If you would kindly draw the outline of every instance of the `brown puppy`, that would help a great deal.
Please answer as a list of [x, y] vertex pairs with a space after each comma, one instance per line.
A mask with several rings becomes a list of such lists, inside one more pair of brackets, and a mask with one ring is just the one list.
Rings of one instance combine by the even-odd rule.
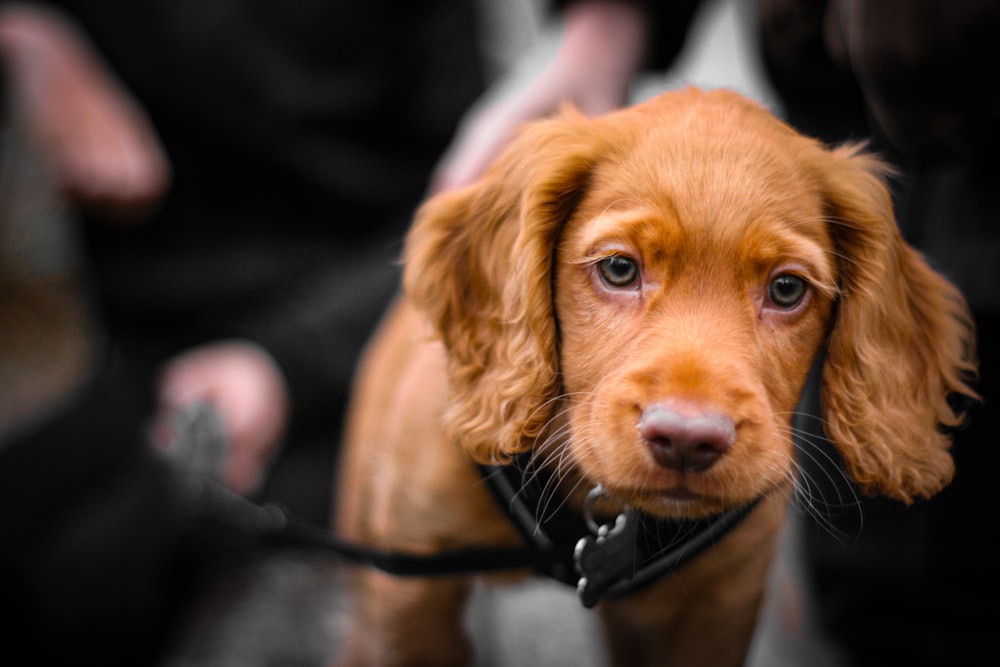
[[[588, 119], [570, 110], [528, 127], [476, 186], [432, 198], [419, 213], [406, 249], [405, 296], [390, 313], [362, 365], [342, 469], [337, 529], [349, 538], [377, 547], [420, 553], [472, 546], [517, 544], [521, 538], [485, 486], [473, 463], [505, 463], [521, 452], [533, 452], [531, 467], [554, 475], [548, 503], [580, 506], [582, 495], [599, 483], [619, 505], [658, 518], [695, 519], [763, 499], [734, 531], [689, 564], [641, 591], [599, 606], [615, 665], [740, 665], [751, 641], [768, 565], [797, 480], [790, 422], [812, 362], [826, 346], [823, 388], [825, 429], [862, 489], [907, 501], [936, 494], [954, 474], [948, 440], [939, 427], [960, 421], [946, 399], [950, 393], [974, 395], [963, 379], [973, 372], [971, 326], [962, 297], [900, 239], [883, 179], [884, 165], [851, 147], [830, 150], [796, 133], [756, 104], [730, 92], [685, 89], [604, 117]], [[357, 627], [345, 663], [366, 665], [465, 664], [470, 655], [460, 624], [472, 577], [406, 579], [362, 569], [357, 572]]]

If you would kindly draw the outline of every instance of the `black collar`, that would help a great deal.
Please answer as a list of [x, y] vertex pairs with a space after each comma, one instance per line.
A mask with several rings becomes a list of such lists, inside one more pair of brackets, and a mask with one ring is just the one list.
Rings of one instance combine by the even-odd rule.
[[[576, 587], [583, 605], [591, 609], [601, 598], [616, 599], [639, 589], [689, 562], [726, 535], [747, 516], [760, 500], [703, 519], [678, 521], [657, 519], [636, 511], [624, 511], [607, 524], [597, 524], [586, 511], [582, 514], [562, 507], [542, 514], [546, 477], [535, 470], [525, 475], [528, 454], [505, 466], [480, 466], [480, 471], [501, 506], [538, 556], [536, 568], [543, 574]], [[590, 494], [587, 504], [604, 491], [597, 486]]]

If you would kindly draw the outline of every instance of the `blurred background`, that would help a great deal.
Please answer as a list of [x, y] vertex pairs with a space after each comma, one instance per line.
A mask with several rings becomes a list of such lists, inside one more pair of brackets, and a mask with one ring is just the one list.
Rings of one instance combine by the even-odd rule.
[[[91, 543], [101, 536], [123, 537], [103, 522], [91, 533], [94, 521], [84, 510], [79, 531], [74, 523], [64, 524], [40, 546], [29, 537], [20, 542], [16, 527], [33, 536], [32, 517], [56, 502], [76, 503], [77, 497], [62, 492], [62, 485], [84, 477], [78, 462], [87, 458], [72, 442], [64, 443], [73, 457], [58, 447], [36, 449], [40, 461], [27, 461], [23, 446], [48, 419], [76, 400], [103, 392], [89, 383], [92, 376], [126, 358], [109, 352], [109, 328], [98, 314], [93, 267], [81, 220], [96, 213], [71, 205], [76, 192], [67, 193], [32, 127], [36, 118], [13, 109], [11, 83], [33, 66], [36, 45], [20, 43], [0, 28], [0, 55], [6, 59], [3, 127], [0, 131], [0, 493], [5, 493], [0, 518], [12, 528], [13, 541], [0, 565], [9, 587], [29, 600], [36, 587], [55, 599], [87, 577], [86, 571], [64, 563], [62, 543], [100, 559], [102, 555]], [[402, 141], [390, 131], [344, 137], [334, 146], [353, 156], [343, 164], [324, 164], [323, 151], [335, 152], [331, 145], [292, 141], [275, 152], [291, 163], [304, 155], [360, 193], [345, 215], [347, 237], [352, 239], [374, 224], [366, 211], [406, 191], [386, 216], [385, 232], [373, 242], [371, 254], [336, 253], [336, 273], [311, 275], [304, 284], [317, 287], [315, 304], [304, 298], [293, 313], [275, 310], [241, 323], [249, 329], [264, 322], [262, 340], [288, 343], [271, 325], [288, 318], [302, 322], [305, 333], [295, 332], [290, 353], [279, 361], [297, 369], [324, 366], [343, 383], [354, 357], [395, 287], [396, 274], [390, 270], [411, 210], [434, 185], [430, 180], [431, 167], [449, 142], [459, 114], [472, 104], [479, 92], [490, 91], [482, 105], [529, 85], [552, 59], [563, 35], [560, 23], [552, 21], [550, 4], [537, 0], [477, 0], [471, 3], [477, 52], [481, 59], [481, 80], [473, 81], [472, 63], [429, 48], [446, 33], [429, 31], [413, 44], [415, 54], [434, 53], [462, 85], [451, 89], [448, 79], [419, 88], [428, 93], [409, 100], [421, 121], [413, 153], [398, 150]], [[210, 522], [199, 528], [198, 541], [210, 532], [209, 565], [186, 562], [198, 584], [185, 602], [182, 621], [171, 628], [151, 663], [172, 666], [263, 666], [326, 665], [336, 655], [351, 612], [343, 592], [343, 578], [335, 560], [311, 550], [243, 549], [239, 537]], [[604, 664], [595, 617], [579, 606], [574, 592], [544, 580], [502, 590], [478, 590], [468, 625], [478, 644], [477, 666], [535, 665], [588, 667]], [[763, 70], [755, 3], [738, 0], [708, 0], [698, 9], [680, 55], [662, 72], [645, 71], [631, 84], [628, 99], [634, 102], [669, 88], [687, 84], [730, 87], [757, 99], [780, 116], [786, 115]], [[815, 626], [810, 591], [802, 574], [803, 518], [794, 510], [773, 575], [774, 584], [748, 664], [752, 667], [836, 667], [853, 663]], [[318, 525], [328, 522], [336, 445], [309, 432], [303, 440], [314, 444], [285, 450], [259, 479], [253, 465], [233, 472], [227, 482], [258, 502], [280, 502]], [[9, 627], [10, 638], [22, 633], [20, 644], [39, 647], [37, 653], [8, 664], [46, 664], [47, 650], [69, 635], [82, 649], [127, 643], [128, 628], [93, 632], [101, 590], [117, 600], [115, 576], [103, 583], [95, 579], [88, 598], [37, 618], [52, 619], [52, 637], [45, 627], [26, 632], [35, 608], [13, 609], [27, 621]], [[353, 94], [356, 105], [398, 101], [391, 92], [407, 83], [412, 63], [387, 57], [399, 30], [409, 27], [389, 16], [367, 16], [368, 21], [386, 28], [378, 32], [381, 48], [358, 56], [376, 64], [380, 81], [346, 74], [336, 83]], [[272, 71], [277, 117], [298, 104], [338, 110], [323, 87], [310, 88], [314, 71], [305, 71], [293, 81], [284, 76], [291, 64], [266, 59], [267, 49], [248, 49], [261, 59], [247, 64], [259, 71]], [[198, 188], [224, 179], [227, 169], [246, 181], [237, 192], [255, 203], [256, 176], [250, 160], [237, 151], [233, 160], [201, 165], [195, 153], [177, 158], [199, 173]], [[328, 315], [318, 303], [340, 303], [334, 320], [347, 332], [335, 364], [296, 354], [306, 348], [321, 355], [330, 350], [315, 343], [315, 325]], [[191, 32], [194, 45], [225, 35], [237, 53], [264, 35], [210, 22]], [[241, 126], [240, 108], [251, 108], [255, 102], [250, 87], [236, 75], [229, 82], [235, 101], [232, 107], [216, 111], [218, 127]], [[291, 126], [257, 127], [240, 127], [256, 146], [302, 139]], [[161, 396], [142, 399], [144, 411], [188, 390], [181, 368]], [[239, 273], [252, 284], [271, 269], [266, 251], [258, 264], [240, 255]], [[177, 425], [130, 414], [143, 436], [153, 440]], [[253, 206], [247, 206], [233, 222], [234, 239], [256, 233]], [[139, 80], [157, 67], [169, 69], [179, 63], [153, 58], [128, 63]], [[118, 293], [138, 312], [142, 312], [147, 285], [135, 283]], [[124, 42], [135, 41], [127, 22], [143, 13], [124, 2], [117, 26]], [[370, 42], [366, 33], [355, 33], [347, 21], [338, 34], [344, 50]], [[191, 28], [180, 11], [142, 19], [153, 25], [176, 19], [178, 35]], [[373, 265], [386, 269], [373, 298], [355, 284], [370, 278]], [[126, 541], [120, 572], [128, 571], [145, 554]], [[186, 475], [192, 467], [219, 465], [189, 460], [174, 452], [171, 467]], [[301, 22], [296, 28], [311, 34], [310, 27], [339, 17], [310, 18], [304, 1]], [[328, 434], [339, 428], [339, 417], [322, 413], [312, 417]], [[176, 94], [195, 107], [200, 101], [175, 73]], [[311, 262], [316, 244], [290, 250], [293, 261]], [[184, 288], [199, 297], [201, 274], [181, 275]], [[321, 382], [304, 388], [290, 387], [295, 399], [326, 390]], [[181, 175], [178, 189], [193, 202], [199, 193]], [[222, 145], [222, 137], [207, 131], [195, 139]], [[301, 125], [312, 130], [322, 125], [322, 119], [308, 115]], [[265, 207], [294, 203], [277, 192]], [[372, 173], [401, 186], [374, 187]], [[225, 245], [205, 249], [205, 255], [229, 256]], [[179, 529], [168, 538], [181, 543], [192, 538]], [[77, 433], [73, 421], [54, 438]], [[372, 154], [393, 156], [389, 162], [368, 161]], [[257, 435], [277, 426], [267, 424], [250, 429]], [[428, 2], [448, 17], [447, 3]], [[151, 473], [149, 489], [162, 482], [157, 473]], [[452, 25], [450, 34], [460, 42], [464, 33]], [[176, 240], [169, 232], [156, 241], [171, 244]], [[39, 580], [19, 578], [20, 567]], [[238, 557], [225, 556], [235, 540]], [[154, 98], [164, 92], [154, 85], [148, 92]], [[88, 11], [101, 3], [79, 2]], [[415, 22], [424, 15], [419, 8], [410, 18]], [[157, 315], [169, 324], [173, 312]], [[365, 3], [357, 3], [359, 14], [365, 14]], [[203, 221], [210, 220], [216, 211], [208, 210]], [[318, 246], [330, 240], [317, 234]], [[0, 646], [0, 664], [8, 653]], [[83, 627], [76, 636], [67, 628]], [[197, 79], [197, 68], [185, 70]], [[173, 514], [190, 512], [186, 505]], [[170, 514], [164, 526], [178, 518]]]
[[[58, 195], [54, 175], [27, 133], [23, 119], [9, 113], [0, 138], [0, 446], [71, 396], [99, 360], [103, 331], [95, 318], [76, 212]], [[163, 665], [262, 666], [323, 665], [335, 654], [350, 615], [336, 563], [316, 553], [291, 551], [272, 554], [227, 573], [209, 586]], [[580, 667], [603, 664], [595, 618], [577, 603], [575, 592], [549, 582], [532, 582], [504, 592], [481, 590], [475, 599], [469, 625], [480, 646], [478, 664], [483, 666], [568, 665]], [[775, 107], [750, 41], [753, 37], [751, 4], [733, 0], [710, 1], [699, 15], [678, 64], [660, 75], [643, 75], [631, 93], [634, 101], [682, 84], [732, 87]], [[560, 37], [559, 25], [550, 25], [545, 6], [537, 0], [480, 0], [481, 46], [488, 80], [499, 84], [498, 93], [526, 84], [551, 57]], [[813, 643], [808, 661], [804, 661], [800, 590], [794, 576], [794, 554], [789, 546], [781, 590], [788, 598], [772, 601], [751, 664], [762, 666], [834, 664]], [[303, 487], [326, 487], [332, 473], [328, 465], [299, 465], [282, 481], [293, 500]]]

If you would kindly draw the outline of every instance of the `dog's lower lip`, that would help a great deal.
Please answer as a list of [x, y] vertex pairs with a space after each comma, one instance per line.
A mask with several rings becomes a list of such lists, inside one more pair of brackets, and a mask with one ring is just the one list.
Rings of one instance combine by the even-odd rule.
[[673, 489], [661, 492], [658, 494], [661, 499], [677, 502], [678, 501], [695, 501], [700, 500], [703, 496], [684, 488], [679, 489]]
[[657, 502], [678, 502], [685, 503], [696, 502], [706, 499], [703, 495], [693, 491], [685, 487], [677, 487], [668, 489], [650, 489], [639, 491], [626, 495], [630, 495], [635, 498], [644, 498], [650, 501]]

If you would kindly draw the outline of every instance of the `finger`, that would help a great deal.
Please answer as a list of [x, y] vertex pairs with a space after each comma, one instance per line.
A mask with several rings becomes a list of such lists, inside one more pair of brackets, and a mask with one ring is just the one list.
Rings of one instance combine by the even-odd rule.
[[258, 490], [263, 481], [267, 466], [256, 451], [252, 451], [251, 448], [231, 446], [224, 466], [223, 481], [227, 487], [233, 491], [242, 495], [250, 495]]

